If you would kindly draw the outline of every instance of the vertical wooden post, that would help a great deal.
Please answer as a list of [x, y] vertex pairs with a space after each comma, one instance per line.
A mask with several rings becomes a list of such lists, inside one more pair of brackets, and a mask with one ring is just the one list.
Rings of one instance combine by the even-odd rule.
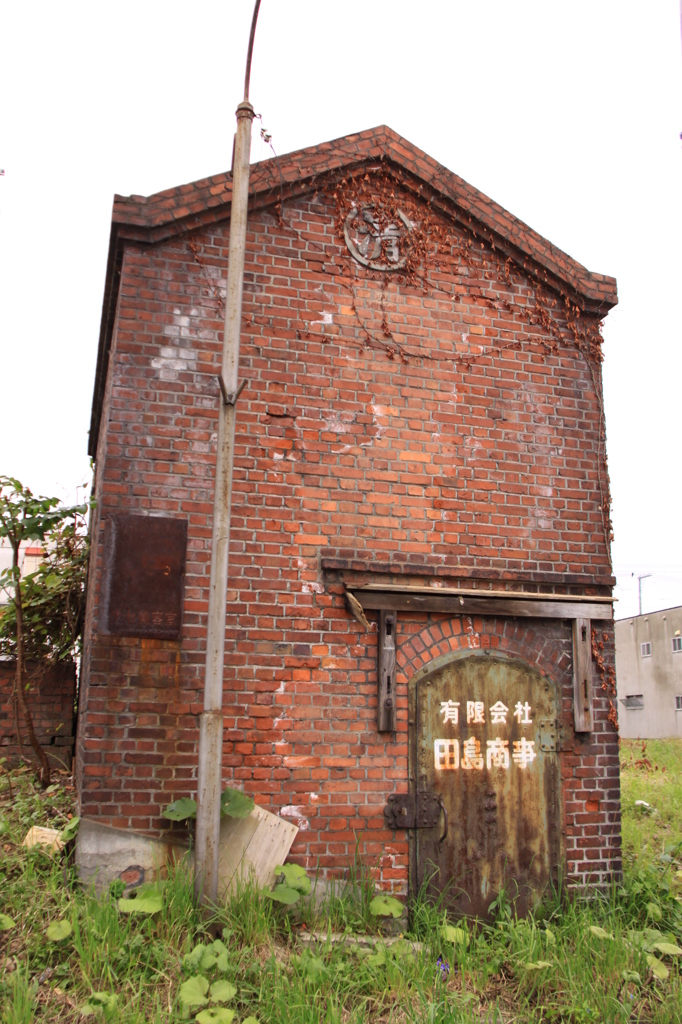
[[592, 732], [592, 663], [591, 624], [590, 619], [582, 618], [576, 618], [573, 622], [573, 661], [574, 683], [574, 727], [576, 732]]
[[378, 653], [378, 692], [377, 715], [377, 728], [379, 732], [396, 731], [396, 716], [395, 669], [396, 661], [396, 634], [397, 612], [381, 610], [379, 620]]

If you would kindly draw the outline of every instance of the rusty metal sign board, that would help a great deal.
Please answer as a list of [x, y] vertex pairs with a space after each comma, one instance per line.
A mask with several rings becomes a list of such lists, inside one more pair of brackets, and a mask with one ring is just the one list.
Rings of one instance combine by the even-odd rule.
[[444, 817], [430, 829], [421, 827], [412, 837], [414, 855], [412, 885], [418, 890], [424, 885], [435, 894], [444, 894], [445, 902], [462, 915], [486, 917], [490, 903], [503, 888], [520, 914], [526, 913], [550, 883], [557, 880], [562, 855], [559, 770], [556, 750], [558, 701], [555, 684], [524, 663], [496, 657], [465, 655], [417, 681], [411, 699], [413, 784], [417, 801], [424, 792], [442, 801]]
[[105, 528], [104, 563], [100, 618], [100, 631], [111, 635], [165, 639], [178, 639], [182, 617], [183, 586], [187, 543], [187, 519], [154, 516], [119, 515], [107, 520]]

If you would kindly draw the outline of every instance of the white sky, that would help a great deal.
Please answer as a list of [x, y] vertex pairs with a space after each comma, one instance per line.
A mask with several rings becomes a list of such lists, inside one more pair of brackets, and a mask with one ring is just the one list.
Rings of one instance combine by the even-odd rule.
[[[680, 288], [682, 280], [682, 144], [680, 11], [677, 0], [537, 0], [410, 0], [262, 0], [254, 57], [251, 96], [279, 154], [385, 123], [514, 213], [592, 270], [617, 276], [621, 303], [606, 321], [605, 392], [616, 540], [613, 552], [619, 579], [617, 617], [637, 613], [637, 573], [654, 573], [643, 585], [645, 611], [682, 603], [682, 569], [680, 424], [682, 371]], [[0, 218], [0, 469], [39, 491], [71, 498], [88, 473], [87, 439], [113, 192], [149, 194], [229, 168], [236, 106], [241, 97], [252, 0], [45, 2], [3, 4], [0, 13]], [[252, 159], [264, 159], [270, 153], [256, 135]]]

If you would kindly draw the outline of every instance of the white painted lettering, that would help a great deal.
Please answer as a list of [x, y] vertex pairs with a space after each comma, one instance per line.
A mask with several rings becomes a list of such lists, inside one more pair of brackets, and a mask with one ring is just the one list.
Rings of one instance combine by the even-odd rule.
[[440, 703], [441, 708], [440, 712], [443, 716], [443, 720], [444, 724], [450, 721], [457, 725], [458, 721], [458, 715], [460, 702], [456, 702], [449, 700]]
[[492, 724], [506, 724], [506, 718], [509, 708], [500, 701], [499, 700], [489, 708]]
[[495, 767], [509, 769], [509, 742], [496, 737], [496, 739], [487, 741], [486, 761], [488, 769]]
[[476, 738], [472, 737], [463, 742], [463, 754], [461, 766], [464, 770], [470, 769], [483, 770], [484, 760], [481, 751], [480, 743]]
[[531, 706], [526, 702], [525, 704], [521, 704], [521, 702], [517, 702], [515, 706], [514, 715], [519, 723], [520, 724], [532, 724], [532, 719], [530, 718]]
[[459, 741], [448, 739], [436, 739], [434, 742], [434, 762], [436, 770], [453, 770], [459, 768]]
[[485, 724], [485, 707], [483, 702], [473, 701], [467, 701], [467, 723], [480, 724]]
[[514, 761], [520, 768], [525, 769], [535, 759], [537, 755], [534, 748], [536, 743], [523, 738], [521, 740], [513, 742], [513, 748], [512, 757]]

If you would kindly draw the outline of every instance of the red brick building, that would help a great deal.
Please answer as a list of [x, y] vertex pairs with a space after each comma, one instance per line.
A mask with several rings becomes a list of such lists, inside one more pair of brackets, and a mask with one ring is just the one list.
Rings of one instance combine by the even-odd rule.
[[[431, 865], [468, 892], [459, 909], [482, 912], [507, 871], [526, 892], [561, 874], [575, 885], [602, 883], [620, 871], [619, 776], [614, 700], [609, 499], [601, 377], [600, 321], [617, 300], [615, 280], [588, 271], [486, 197], [390, 130], [382, 127], [252, 166], [240, 366], [246, 386], [238, 401], [224, 683], [223, 777], [301, 827], [291, 856], [326, 873], [342, 873], [357, 848], [386, 886], [402, 893], [427, 881]], [[198, 719], [202, 698], [224, 289], [228, 258], [231, 174], [224, 174], [147, 197], [115, 197], [90, 438], [96, 469], [91, 571], [77, 747], [80, 813], [116, 826], [159, 835], [167, 825], [159, 810], [175, 797], [196, 793]], [[136, 570], [174, 580], [168, 593], [137, 581]]]

